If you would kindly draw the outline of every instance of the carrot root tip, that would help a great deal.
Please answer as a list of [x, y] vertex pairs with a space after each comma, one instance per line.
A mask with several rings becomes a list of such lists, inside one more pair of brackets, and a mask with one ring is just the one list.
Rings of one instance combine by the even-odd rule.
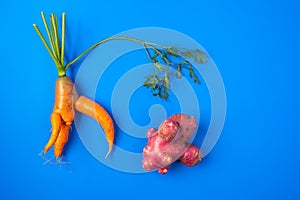
[[112, 144], [109, 144], [109, 149], [105, 157], [106, 160], [110, 154], [112, 150]]

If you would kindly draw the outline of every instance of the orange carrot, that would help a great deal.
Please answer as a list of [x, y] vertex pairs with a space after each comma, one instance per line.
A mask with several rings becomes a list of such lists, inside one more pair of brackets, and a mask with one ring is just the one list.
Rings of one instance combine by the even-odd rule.
[[52, 129], [52, 133], [50, 138], [47, 144], [45, 145], [44, 149], [44, 153], [45, 155], [47, 151], [52, 147], [56, 140], [59, 134], [61, 126], [61, 119], [60, 115], [56, 113], [52, 113], [51, 117], [50, 118]]
[[70, 129], [70, 127], [71, 126], [67, 125], [62, 124], [61, 127], [59, 134], [55, 142], [54, 147], [54, 154], [57, 160], [62, 154], [64, 146], [68, 140], [69, 133]]
[[[62, 14], [60, 31], [59, 32], [58, 20], [58, 16], [52, 13], [50, 16], [50, 23], [48, 23], [43, 12], [41, 14], [45, 28], [49, 41], [47, 42], [41, 31], [35, 23], [33, 26], [55, 64], [57, 69], [58, 75], [59, 76], [56, 81], [55, 94], [55, 102], [51, 118], [52, 133], [50, 138], [44, 149], [44, 155], [54, 144], [54, 153], [57, 159], [62, 155], [63, 149], [68, 139], [70, 128], [74, 119], [74, 101], [75, 103], [74, 86], [72, 80], [66, 76], [67, 69], [74, 63], [85, 55], [97, 46], [106, 41], [113, 39], [104, 40], [92, 46], [70, 62], [65, 64], [65, 35], [66, 13]], [[92, 117], [98, 121], [103, 128], [109, 145], [109, 150], [106, 156], [111, 152], [114, 139], [114, 128], [112, 119], [102, 106], [84, 97], [80, 97], [76, 104], [79, 111]]]
[[55, 147], [54, 152], [57, 159], [62, 153], [63, 148], [68, 139], [69, 130], [71, 125], [74, 118], [74, 106], [73, 83], [71, 79], [66, 76], [62, 76], [57, 78], [56, 82], [55, 93], [55, 102], [52, 115], [51, 116], [52, 134], [48, 142], [44, 148], [44, 155], [52, 147], [55, 142]]
[[106, 136], [106, 140], [107, 140], [109, 145], [109, 149], [106, 155], [106, 157], [110, 154], [114, 140], [114, 127], [112, 118], [110, 116], [106, 110], [101, 106], [95, 102], [83, 96], [81, 96], [76, 100], [75, 105], [75, 109], [80, 112], [84, 114], [89, 116], [97, 121], [102, 127], [104, 131]]
[[55, 102], [53, 112], [57, 113], [61, 116], [62, 120], [62, 121], [66, 123], [66, 125], [71, 125], [74, 118], [74, 109], [73, 104], [74, 106], [73, 91], [73, 84], [72, 80], [69, 77], [65, 76], [61, 76], [63, 77], [58, 77], [56, 81], [55, 96]]
[[[75, 99], [74, 94], [74, 86], [72, 81], [69, 77], [65, 76], [61, 76], [56, 79], [55, 96], [55, 102], [52, 114], [51, 116], [52, 134], [48, 142], [44, 148], [44, 155], [54, 144], [54, 153], [56, 158], [60, 157], [62, 154], [64, 146], [68, 140], [69, 133], [74, 117], [75, 112], [74, 109], [74, 103]], [[109, 144], [109, 150], [106, 156], [107, 157], [111, 151], [114, 140], [114, 129], [113, 122], [110, 116], [104, 108], [95, 102], [81, 95], [75, 103], [75, 107], [78, 111], [83, 113], [95, 119], [102, 127], [106, 135], [106, 138]]]

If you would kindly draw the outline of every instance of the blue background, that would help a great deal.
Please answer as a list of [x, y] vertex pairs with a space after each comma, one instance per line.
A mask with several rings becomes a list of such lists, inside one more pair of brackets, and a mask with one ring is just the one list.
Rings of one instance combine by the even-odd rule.
[[[236, 1], [195, 1], [187, 0], [183, 3], [170, 1], [98, 1], [94, 0], [60, 1], [27, 1], [14, 0], [1, 2], [1, 74], [0, 85], [1, 89], [0, 180], [0, 199], [95, 198], [140, 198], [152, 199], [160, 197], [167, 198], [179, 197], [205, 199], [299, 199], [300, 174], [299, 141], [300, 143], [299, 92], [300, 19], [299, 4], [296, 0], [274, 1]], [[162, 176], [155, 172], [143, 174], [132, 174], [117, 171], [103, 165], [91, 156], [82, 144], [74, 129], [66, 150], [71, 165], [48, 165], [42, 166], [43, 160], [37, 155], [47, 140], [50, 128], [49, 117], [53, 104], [53, 89], [57, 75], [54, 65], [34, 31], [32, 23], [42, 24], [39, 14], [42, 10], [46, 12], [67, 13], [67, 26], [69, 45], [68, 56], [73, 57], [101, 39], [131, 28], [150, 26], [170, 28], [186, 34], [198, 41], [211, 55], [218, 67], [225, 83], [227, 98], [227, 116], [222, 135], [212, 152], [196, 168], [187, 168], [179, 166], [166, 176]], [[80, 63], [74, 66], [73, 77]]]

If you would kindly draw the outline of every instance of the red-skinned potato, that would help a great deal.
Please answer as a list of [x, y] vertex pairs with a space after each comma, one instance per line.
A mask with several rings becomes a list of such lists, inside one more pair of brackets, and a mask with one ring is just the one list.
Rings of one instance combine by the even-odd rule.
[[189, 166], [193, 166], [197, 164], [201, 159], [201, 153], [199, 148], [194, 145], [187, 144], [189, 139], [190, 139], [194, 132], [196, 128], [196, 122], [194, 118], [184, 114], [176, 114], [163, 121], [158, 129], [152, 128], [147, 131], [148, 142], [143, 151], [143, 159], [142, 163], [143, 167], [146, 171], [150, 171], [158, 168], [158, 172], [162, 174], [167, 174], [168, 170], [172, 163], [179, 159], [182, 164]]

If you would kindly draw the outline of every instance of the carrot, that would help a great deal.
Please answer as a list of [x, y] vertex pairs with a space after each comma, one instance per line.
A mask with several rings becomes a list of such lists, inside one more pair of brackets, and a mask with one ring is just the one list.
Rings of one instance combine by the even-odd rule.
[[74, 118], [74, 109], [73, 84], [72, 80], [69, 77], [65, 76], [61, 76], [63, 77], [58, 77], [56, 81], [55, 94], [55, 102], [53, 110], [53, 113], [56, 113], [60, 115], [63, 122], [67, 125], [71, 125]]
[[75, 109], [80, 112], [96, 120], [102, 127], [104, 131], [106, 136], [106, 140], [107, 140], [109, 145], [109, 149], [106, 155], [106, 157], [109, 155], [112, 150], [112, 148], [114, 140], [114, 127], [112, 118], [110, 116], [106, 110], [101, 106], [95, 102], [83, 96], [81, 96], [76, 100], [75, 105]]
[[[44, 155], [54, 144], [54, 154], [57, 159], [62, 155], [63, 150], [64, 146], [68, 140], [69, 132], [75, 115], [74, 106], [75, 99], [74, 94], [75, 89], [72, 81], [69, 77], [65, 76], [61, 76], [56, 79], [55, 94], [55, 102], [53, 110], [50, 119], [52, 127], [52, 134], [48, 142], [44, 148]], [[109, 150], [106, 156], [107, 157], [111, 151], [114, 139], [114, 129], [113, 122], [111, 118], [104, 108], [97, 103], [85, 97], [80, 96], [75, 104], [75, 108], [79, 111], [95, 119], [103, 128], [105, 132], [107, 140], [109, 144]]]
[[50, 138], [47, 144], [45, 145], [44, 149], [44, 153], [45, 155], [47, 151], [52, 147], [56, 140], [59, 134], [61, 126], [61, 119], [60, 115], [56, 113], [52, 113], [51, 117], [50, 118], [51, 123], [52, 127], [52, 133]]
[[[54, 14], [50, 14], [50, 20], [49, 25], [46, 19], [43, 12], [41, 12], [42, 19], [44, 24], [49, 41], [47, 42], [43, 35], [35, 23], [33, 26], [55, 64], [58, 72], [58, 77], [56, 81], [55, 92], [55, 101], [53, 111], [50, 118], [52, 128], [51, 135], [43, 151], [45, 155], [54, 144], [54, 153], [57, 160], [62, 155], [63, 149], [68, 139], [70, 128], [74, 119], [74, 113], [75, 115], [74, 106], [75, 98], [73, 93], [75, 90], [72, 80], [66, 76], [66, 72], [70, 65], [74, 63], [102, 42], [94, 45], [85, 51], [72, 61], [65, 64], [64, 50], [65, 48], [65, 22], [66, 14], [62, 13], [61, 30], [59, 32], [58, 21], [58, 16]], [[109, 145], [109, 149], [106, 158], [112, 150], [114, 139], [114, 128], [112, 119], [103, 107], [91, 100], [81, 96], [76, 103], [77, 110], [95, 119], [103, 128]], [[61, 39], [59, 34], [61, 32]]]
[[55, 102], [52, 114], [51, 115], [52, 134], [48, 142], [44, 148], [44, 155], [55, 143], [54, 153], [57, 159], [61, 155], [64, 146], [68, 139], [69, 131], [71, 125], [74, 118], [74, 111], [73, 82], [68, 76], [62, 76], [57, 78], [56, 82], [55, 93]]
[[62, 154], [64, 146], [68, 140], [69, 133], [70, 129], [70, 126], [68, 125], [62, 124], [61, 127], [59, 134], [55, 142], [54, 147], [54, 154], [57, 160]]

